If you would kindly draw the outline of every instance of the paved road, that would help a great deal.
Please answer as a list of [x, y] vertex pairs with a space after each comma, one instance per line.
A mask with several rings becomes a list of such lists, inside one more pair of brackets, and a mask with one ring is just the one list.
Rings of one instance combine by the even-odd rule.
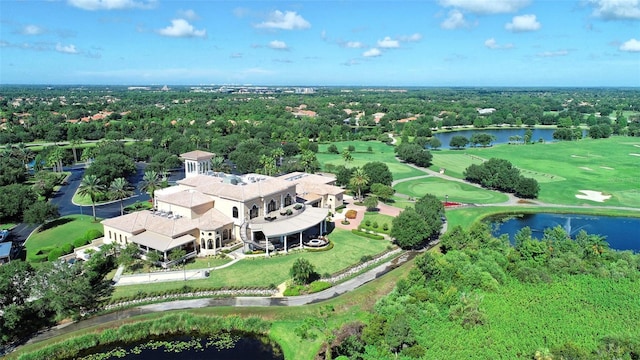
[[[92, 205], [81, 206], [74, 204], [72, 200], [84, 174], [84, 165], [75, 165], [63, 169], [71, 173], [67, 180], [67, 183], [60, 188], [50, 200], [53, 204], [57, 205], [61, 216], [76, 214], [92, 215]], [[142, 179], [146, 164], [142, 163], [136, 163], [136, 173], [127, 179], [135, 187], [134, 192], [134, 196], [123, 201], [124, 206], [130, 205], [138, 201], [149, 200], [149, 195], [145, 193], [141, 193], [137, 186]], [[120, 215], [120, 203], [116, 201], [100, 205], [96, 205], [96, 216], [100, 218], [110, 218]], [[31, 233], [36, 229], [36, 226], [20, 223], [12, 231], [12, 240], [19, 244], [23, 244]], [[174, 182], [184, 177], [184, 169], [170, 173], [169, 182]]]

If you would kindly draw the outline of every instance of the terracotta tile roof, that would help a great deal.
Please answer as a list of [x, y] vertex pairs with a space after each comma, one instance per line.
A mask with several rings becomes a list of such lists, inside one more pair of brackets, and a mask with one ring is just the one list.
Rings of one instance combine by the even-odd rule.
[[193, 151], [181, 154], [180, 156], [182, 159], [193, 160], [204, 160], [212, 157], [216, 155], [213, 153], [208, 152], [200, 150], [196, 150], [194, 151]]
[[184, 191], [176, 192], [171, 194], [161, 195], [157, 195], [157, 200], [160, 201], [178, 206], [191, 208], [200, 206], [209, 203], [213, 205], [213, 199], [210, 197], [205, 195], [200, 192], [192, 190], [186, 190]]

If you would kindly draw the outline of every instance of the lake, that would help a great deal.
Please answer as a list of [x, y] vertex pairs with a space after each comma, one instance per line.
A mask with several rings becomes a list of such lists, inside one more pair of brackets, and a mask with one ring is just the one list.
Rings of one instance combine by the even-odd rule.
[[[453, 136], [463, 136], [469, 139], [473, 134], [482, 133], [486, 133], [495, 136], [496, 140], [491, 144], [504, 144], [509, 142], [509, 138], [513, 136], [521, 136], [523, 139], [527, 128], [507, 128], [503, 129], [479, 129], [434, 133], [433, 136], [439, 139], [442, 144], [441, 149], [449, 149], [449, 145], [450, 141]], [[556, 129], [548, 129], [532, 129], [533, 134], [531, 140], [533, 142], [538, 142], [540, 138], [545, 142], [554, 142], [553, 134]], [[583, 137], [585, 133], [583, 130]]]
[[111, 346], [105, 349], [99, 349], [100, 353], [96, 353], [80, 358], [84, 359], [129, 359], [152, 360], [167, 360], [179, 358], [194, 360], [252, 360], [256, 359], [273, 360], [283, 360], [284, 357], [279, 349], [263, 342], [259, 339], [254, 337], [228, 335], [213, 339], [184, 336], [176, 336], [150, 340], [134, 344]]
[[544, 229], [551, 227], [562, 226], [569, 235], [573, 237], [581, 230], [585, 230], [588, 234], [598, 234], [604, 236], [612, 249], [619, 250], [630, 250], [640, 254], [640, 218], [598, 216], [592, 215], [539, 213], [537, 214], [528, 214], [517, 217], [511, 218], [501, 223], [498, 221], [491, 221], [493, 236], [498, 236], [502, 234], [508, 234], [513, 242], [514, 235], [523, 227], [528, 226], [531, 228], [533, 237], [540, 239], [542, 238]]

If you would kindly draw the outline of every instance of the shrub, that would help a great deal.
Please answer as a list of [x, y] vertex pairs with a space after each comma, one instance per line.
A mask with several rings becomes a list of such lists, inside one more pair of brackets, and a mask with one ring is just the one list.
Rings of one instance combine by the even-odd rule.
[[298, 210], [302, 208], [302, 204], [298, 204], [300, 203], [296, 204], [295, 204], [293, 208], [296, 210]]
[[346, 205], [342, 204], [343, 205], [338, 206], [335, 208], [336, 212], [341, 213], [344, 208], [346, 208]]
[[64, 255], [69, 254], [73, 252], [74, 248], [73, 244], [69, 243], [67, 243], [61, 246], [61, 250]]
[[74, 240], [73, 244], [74, 248], [77, 248], [85, 245], [89, 243], [89, 241], [83, 237], [82, 238], [78, 238]]
[[366, 219], [368, 220], [365, 220], [365, 224], [367, 227], [371, 226], [371, 222], [370, 219]]
[[326, 289], [331, 287], [331, 283], [324, 281], [315, 281], [310, 284], [308, 288], [308, 292], [311, 293], [319, 292]]
[[49, 261], [54, 261], [58, 259], [59, 257], [63, 255], [62, 250], [62, 249], [57, 248], [50, 251], [47, 257]]
[[354, 152], [356, 149], [354, 145], [349, 145], [348, 147], [348, 151], [350, 152]]
[[346, 212], [345, 217], [348, 219], [355, 219], [357, 215], [357, 211], [352, 209], [351, 209]]
[[370, 255], [364, 255], [360, 258], [360, 262], [364, 263], [373, 259], [374, 258]]
[[382, 227], [382, 228], [384, 231], [388, 231], [389, 229], [389, 227], [387, 223], [384, 223]]
[[92, 240], [99, 238], [103, 236], [103, 234], [100, 230], [94, 229], [90, 229], [85, 233], [84, 238], [89, 242]]
[[284, 296], [299, 296], [304, 287], [299, 285], [290, 285], [292, 286], [288, 286], [283, 293]]
[[373, 234], [361, 231], [356, 229], [351, 229], [352, 233], [359, 236], [366, 237], [371, 239], [380, 240], [384, 239], [384, 236], [376, 234]]
[[374, 221], [372, 225], [373, 228], [376, 229], [379, 227], [379, 223], [378, 225], [377, 221]]
[[343, 225], [349, 225], [350, 223], [349, 221], [345, 219], [346, 220], [342, 220], [341, 223]]

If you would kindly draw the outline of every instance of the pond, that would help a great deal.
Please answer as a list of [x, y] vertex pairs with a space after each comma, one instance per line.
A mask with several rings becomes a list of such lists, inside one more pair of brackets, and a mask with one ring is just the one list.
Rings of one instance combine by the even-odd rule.
[[113, 346], [97, 350], [101, 352], [79, 358], [90, 360], [124, 359], [157, 360], [165, 360], [180, 358], [192, 360], [203, 360], [207, 359], [222, 360], [252, 360], [256, 359], [275, 360], [283, 360], [284, 357], [278, 347], [264, 342], [255, 337], [239, 336], [227, 333], [215, 338], [184, 336], [165, 337], [127, 345]]
[[528, 214], [517, 217], [510, 218], [502, 223], [499, 219], [491, 219], [491, 226], [493, 230], [493, 235], [498, 236], [502, 234], [508, 234], [512, 242], [515, 234], [522, 228], [526, 226], [530, 227], [533, 237], [540, 239], [543, 237], [543, 233], [545, 228], [555, 227], [559, 225], [563, 227], [568, 234], [573, 238], [580, 230], [584, 230], [590, 234], [598, 234], [604, 236], [612, 249], [619, 250], [630, 250], [640, 254], [640, 218], [615, 217], [588, 215], [568, 214], [537, 213], [539, 214]]
[[[449, 145], [450, 141], [453, 136], [463, 136], [469, 139], [473, 134], [486, 133], [495, 136], [496, 140], [491, 145], [509, 143], [510, 137], [517, 136], [524, 138], [527, 128], [507, 128], [505, 129], [482, 129], [464, 130], [448, 132], [434, 133], [433, 136], [439, 139], [442, 144], [441, 149], [449, 149]], [[553, 138], [553, 134], [556, 129], [532, 129], [532, 137], [530, 141], [537, 142], [541, 139], [545, 142], [551, 142], [555, 141]]]

